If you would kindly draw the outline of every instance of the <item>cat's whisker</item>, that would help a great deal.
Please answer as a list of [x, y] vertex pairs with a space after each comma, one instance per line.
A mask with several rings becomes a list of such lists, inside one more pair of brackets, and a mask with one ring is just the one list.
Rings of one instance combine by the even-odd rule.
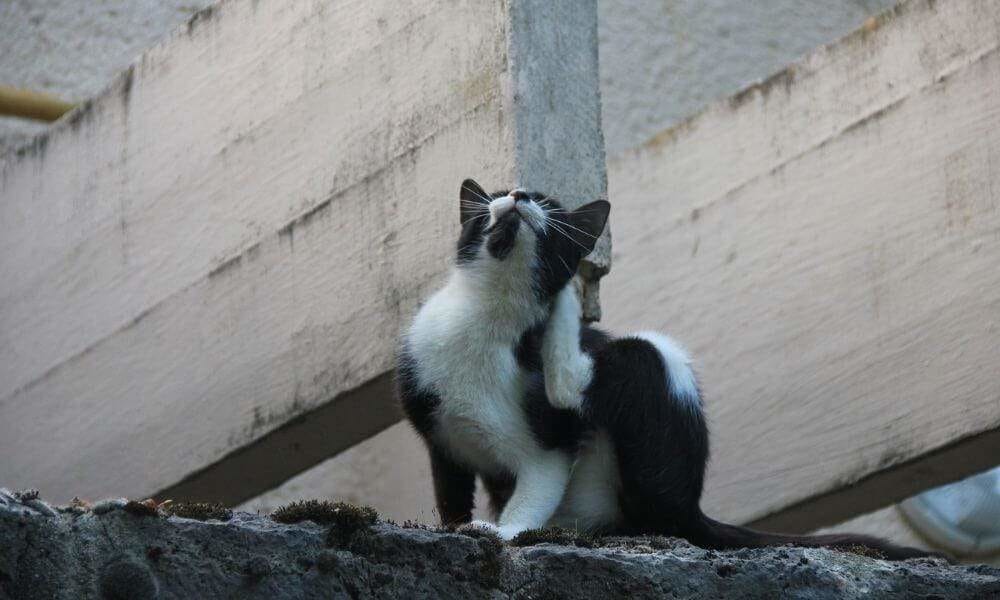
[[487, 198], [481, 193], [474, 189], [464, 184], [463, 184], [462, 188], [478, 197], [487, 203], [491, 202], [491, 199]]
[[561, 256], [560, 257], [557, 253], [557, 257], [564, 266], [571, 277], [575, 274], [575, 270], [571, 269]]
[[558, 223], [585, 235], [595, 240], [599, 238], [599, 236], [595, 236], [574, 226], [567, 222], [562, 221], [552, 218], [551, 221]]
[[489, 208], [485, 206], [479, 204], [471, 203], [464, 203], [460, 205], [465, 209], [479, 213], [485, 213], [489, 212]]
[[577, 210], [557, 209], [553, 209], [549, 211], [552, 214], [588, 214], [593, 213], [599, 211], [593, 210]]
[[553, 229], [584, 250], [588, 254], [590, 253], [591, 249], [582, 244], [571, 236], [570, 234], [555, 224], [554, 219], [547, 219], [547, 223], [552, 226]]

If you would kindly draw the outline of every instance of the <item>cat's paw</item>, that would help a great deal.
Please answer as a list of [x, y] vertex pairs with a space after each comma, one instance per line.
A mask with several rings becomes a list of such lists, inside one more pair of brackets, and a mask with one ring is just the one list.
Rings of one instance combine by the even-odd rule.
[[529, 528], [515, 525], [508, 525], [498, 527], [498, 534], [501, 539], [508, 542], [514, 539], [519, 534], [527, 530]]
[[557, 408], [579, 410], [582, 404], [583, 398], [582, 393], [589, 384], [592, 376], [592, 362], [588, 356], [582, 354], [572, 360], [567, 360], [557, 366], [546, 369], [545, 376], [546, 394], [551, 405]]
[[501, 537], [501, 529], [492, 523], [481, 520], [475, 520], [458, 528], [457, 531], [460, 532], [487, 533]]

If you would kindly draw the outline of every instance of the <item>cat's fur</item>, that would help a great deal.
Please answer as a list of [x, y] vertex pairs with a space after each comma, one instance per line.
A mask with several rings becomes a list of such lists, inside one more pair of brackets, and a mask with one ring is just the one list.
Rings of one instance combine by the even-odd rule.
[[610, 207], [606, 201], [597, 201], [570, 212], [553, 199], [519, 190], [487, 194], [474, 182], [466, 179], [460, 193], [462, 231], [458, 244], [456, 265], [446, 284], [423, 305], [402, 340], [398, 361], [398, 388], [404, 411], [429, 448], [438, 509], [444, 524], [455, 525], [471, 522], [476, 475], [482, 479], [499, 518], [497, 527], [483, 522], [507, 540], [524, 530], [555, 524], [591, 533], [652, 533], [679, 536], [704, 547], [718, 549], [783, 544], [838, 547], [867, 546], [897, 560], [926, 553], [865, 536], [788, 536], [764, 533], [716, 522], [703, 514], [699, 506], [709, 445], [700, 391], [685, 350], [667, 336], [651, 332], [615, 339], [580, 322], [580, 305], [571, 281], [582, 258], [591, 251], [604, 226]]

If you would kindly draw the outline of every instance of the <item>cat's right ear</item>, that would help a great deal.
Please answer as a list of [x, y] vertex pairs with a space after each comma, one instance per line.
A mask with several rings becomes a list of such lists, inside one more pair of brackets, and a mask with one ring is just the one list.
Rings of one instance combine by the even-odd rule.
[[482, 215], [488, 212], [488, 206], [491, 201], [490, 195], [485, 192], [481, 186], [472, 179], [467, 179], [462, 182], [460, 193], [460, 221], [462, 225], [471, 219]]

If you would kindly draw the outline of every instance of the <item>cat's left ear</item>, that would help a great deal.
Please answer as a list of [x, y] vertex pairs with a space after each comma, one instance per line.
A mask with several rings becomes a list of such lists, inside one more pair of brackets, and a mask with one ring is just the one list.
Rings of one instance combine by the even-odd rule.
[[472, 179], [467, 179], [462, 182], [460, 193], [460, 222], [463, 226], [468, 220], [481, 215], [487, 212], [487, 207], [491, 201], [490, 195], [485, 192], [481, 186]]
[[587, 255], [591, 252], [604, 229], [610, 212], [610, 203], [606, 200], [597, 200], [584, 205], [563, 216], [572, 227], [568, 228], [567, 233], [578, 243], [587, 249]]

